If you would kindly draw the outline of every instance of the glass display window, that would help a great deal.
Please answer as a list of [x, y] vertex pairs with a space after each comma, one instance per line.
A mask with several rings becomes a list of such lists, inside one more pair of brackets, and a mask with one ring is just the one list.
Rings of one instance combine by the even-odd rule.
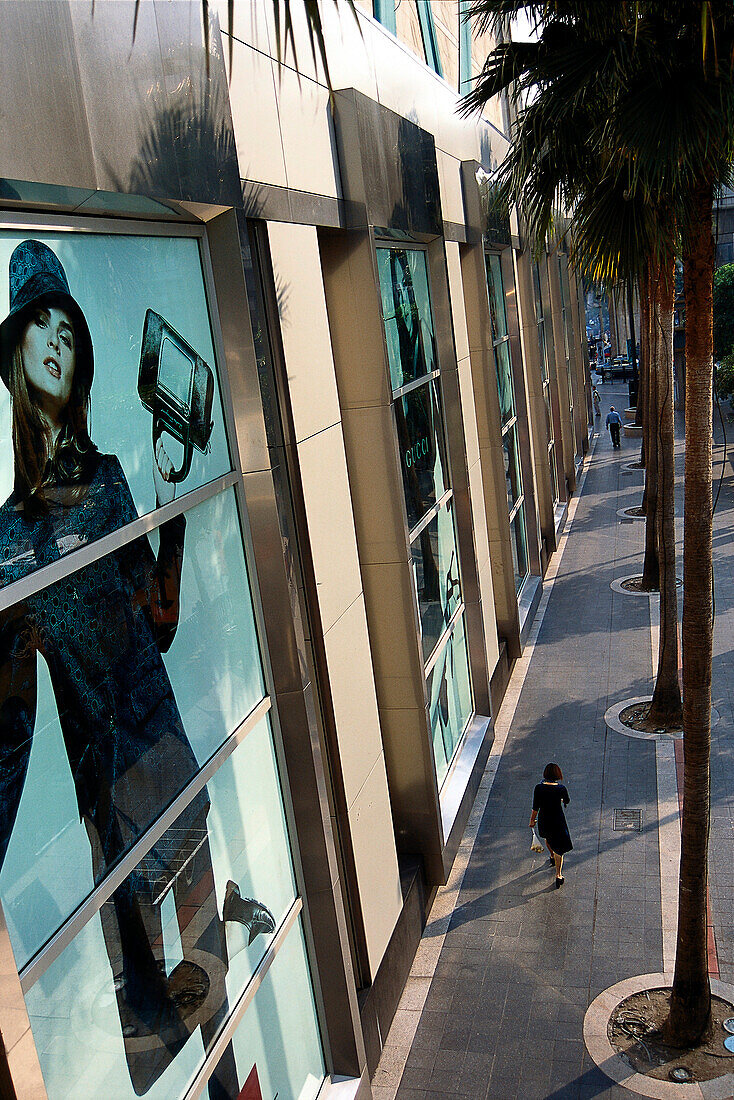
[[463, 614], [458, 619], [444, 646], [438, 655], [427, 676], [427, 690], [429, 702], [429, 717], [437, 779], [440, 788], [445, 779], [451, 762], [473, 713], [473, 709], [464, 618]]
[[411, 548], [414, 578], [418, 598], [423, 657], [426, 662], [447, 628], [462, 599], [458, 557], [453, 516], [453, 502], [449, 501], [428, 523], [413, 542]]
[[[6, 686], [23, 679], [27, 710], [16, 715], [17, 742], [5, 747], [3, 781], [4, 858], [0, 870], [0, 894], [18, 964], [23, 966], [178, 794], [266, 694], [234, 493], [230, 490], [211, 498], [148, 536], [144, 535], [2, 612], [3, 634], [8, 643], [3, 671]], [[87, 834], [93, 830], [102, 845], [96, 856]], [[27, 649], [17, 650], [23, 638], [33, 639]]]
[[[0, 314], [3, 320], [0, 404], [0, 585], [6, 585], [113, 531], [122, 524], [227, 473], [231, 467], [198, 238], [0, 228], [0, 273], [10, 271], [10, 280], [0, 279]], [[102, 500], [108, 489], [98, 466], [104, 458], [119, 462], [128, 489], [129, 507], [125, 516], [105, 509]], [[85, 521], [40, 544], [28, 511], [61, 513], [72, 503]], [[53, 469], [46, 469], [43, 420], [59, 401], [56, 452], [51, 458]], [[65, 333], [68, 340], [71, 369], [61, 361]]]
[[383, 316], [392, 388], [396, 390], [435, 370], [438, 366], [425, 255], [422, 250], [377, 247], [377, 258]]
[[27, 993], [26, 1000], [49, 1099], [97, 1100], [102, 1095], [167, 1097], [182, 1095], [295, 901], [295, 881], [268, 719], [263, 720], [245, 737], [207, 785], [153, 847]]
[[418, 608], [417, 627], [426, 674], [426, 693], [437, 778], [440, 787], [472, 712], [467, 641], [463, 625], [460, 571], [441, 397], [440, 376], [433, 325], [426, 253], [422, 249], [377, 245], [376, 252], [406, 514]]
[[425, 384], [410, 390], [395, 401], [394, 407], [408, 526], [411, 531], [422, 518], [440, 499], [448, 487], [447, 461], [439, 387], [435, 379]]
[[[0, 893], [49, 1100], [137, 1096], [182, 1098], [197, 1075], [208, 1076], [217, 1037], [283, 946], [299, 942], [302, 1027], [310, 1029], [309, 1068], [296, 1088], [297, 1058], [284, 1080], [282, 1096], [321, 1086], [323, 1071], [309, 967], [294, 928], [300, 907], [276, 757], [256, 614], [243, 536], [245, 500], [241, 473], [231, 469], [224, 381], [218, 372], [204, 232], [116, 223], [58, 227], [50, 218], [42, 228], [0, 227], [0, 260], [9, 274], [0, 327], [0, 486], [0, 848]], [[211, 1073], [208, 1096], [249, 1096], [252, 1064], [240, 1065], [230, 1042]], [[274, 1036], [270, 1064], [279, 1058]]]

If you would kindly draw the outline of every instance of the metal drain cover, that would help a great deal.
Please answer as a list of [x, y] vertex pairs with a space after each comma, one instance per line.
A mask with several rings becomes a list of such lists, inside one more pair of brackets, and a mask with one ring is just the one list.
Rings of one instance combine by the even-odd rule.
[[613, 812], [613, 831], [641, 831], [642, 827], [642, 809], [636, 808], [615, 808]]

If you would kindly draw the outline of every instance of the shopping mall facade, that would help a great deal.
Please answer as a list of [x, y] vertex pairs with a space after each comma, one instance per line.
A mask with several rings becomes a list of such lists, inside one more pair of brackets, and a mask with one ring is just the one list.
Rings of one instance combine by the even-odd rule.
[[291, 2], [296, 34], [278, 63], [271, 3], [256, 0], [209, 3], [210, 32], [204, 36], [200, 1], [7, 0], [0, 7], [5, 124], [0, 130], [0, 587], [0, 968], [0, 1094], [20, 1100], [365, 1098], [434, 895], [449, 873], [493, 740], [493, 725], [514, 661], [521, 655], [587, 446], [590, 399], [582, 300], [562, 239], [535, 256], [515, 212], [505, 219], [492, 204], [492, 175], [507, 150], [507, 104], [489, 103], [484, 118], [459, 116], [457, 103], [493, 43], [461, 23], [466, 3], [365, 2], [322, 6], [333, 99], [308, 43], [300, 4]]

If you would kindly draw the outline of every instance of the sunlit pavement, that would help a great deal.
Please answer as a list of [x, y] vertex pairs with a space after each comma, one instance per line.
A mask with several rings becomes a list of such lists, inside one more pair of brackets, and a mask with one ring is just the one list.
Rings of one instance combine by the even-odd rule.
[[[674, 951], [675, 877], [668, 872], [678, 830], [674, 746], [626, 737], [606, 728], [604, 714], [615, 702], [652, 693], [651, 601], [610, 590], [610, 581], [641, 571], [645, 523], [620, 518], [616, 511], [640, 502], [644, 475], [623, 468], [639, 456], [639, 441], [622, 437], [622, 449], [614, 452], [604, 422], [610, 403], [622, 411], [627, 402], [625, 387], [604, 385], [594, 450], [544, 585], [544, 595], [526, 652], [516, 667], [496, 723], [496, 741], [468, 830], [447, 887], [439, 893], [373, 1082], [375, 1100], [440, 1100], [447, 1097], [501, 1100], [571, 1100], [596, 1097], [628, 1099], [634, 1094], [609, 1080], [590, 1060], [581, 1036], [586, 1008], [602, 990], [631, 975], [662, 971]], [[734, 979], [734, 757], [732, 750], [734, 681], [734, 469], [719, 445], [715, 451], [715, 480], [725, 470], [715, 518], [716, 613], [713, 700], [721, 718], [713, 730], [710, 894], [716, 953], [711, 962], [727, 983]], [[546, 857], [531, 853], [529, 822], [533, 787], [550, 759], [559, 762], [572, 800], [567, 812], [574, 848], [564, 864], [565, 885], [558, 891]], [[641, 810], [641, 829], [614, 829], [617, 809]], [[677, 473], [682, 478], [682, 426], [678, 424]], [[682, 520], [678, 520], [679, 556], [682, 551]], [[726, 431], [734, 440], [734, 423], [726, 423]], [[682, 515], [682, 488], [679, 484], [678, 511]]]

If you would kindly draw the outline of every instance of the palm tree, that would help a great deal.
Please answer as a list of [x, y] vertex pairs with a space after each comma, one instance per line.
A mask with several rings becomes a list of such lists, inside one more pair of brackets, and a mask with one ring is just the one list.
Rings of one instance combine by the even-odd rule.
[[[683, 652], [684, 799], [683, 803], [678, 932], [670, 1014], [665, 1028], [670, 1042], [681, 1047], [696, 1044], [711, 1018], [706, 931], [712, 629], [711, 403], [712, 371], [713, 185], [726, 177], [733, 154], [734, 90], [730, 60], [734, 53], [734, 8], [728, 0], [634, 0], [593, 5], [565, 0], [529, 3], [476, 0], [471, 11], [487, 26], [500, 23], [525, 7], [543, 28], [539, 43], [503, 44], [491, 54], [466, 107], [476, 107], [517, 79], [521, 86], [539, 85], [535, 103], [545, 95], [552, 101], [541, 143], [534, 146], [551, 162], [560, 148], [562, 161], [567, 155], [564, 116], [594, 92], [587, 80], [587, 63], [602, 51], [607, 66], [595, 75], [611, 98], [602, 124], [591, 131], [628, 171], [628, 194], [643, 197], [656, 207], [674, 203], [669, 232], [648, 256], [662, 308], [669, 296], [667, 259], [673, 252], [677, 227], [682, 231], [687, 327]], [[667, 376], [655, 386], [662, 414], [668, 418], [671, 396]], [[663, 520], [657, 528], [665, 546], [660, 563], [669, 551], [670, 529]], [[570, 187], [561, 178], [561, 196], [574, 202], [575, 176]], [[652, 330], [667, 344], [661, 313]], [[669, 574], [662, 581], [663, 597], [672, 584]], [[663, 472], [666, 488], [672, 468]]]
[[[517, 198], [532, 236], [541, 241], [552, 228], [559, 204], [575, 211], [571, 257], [595, 282], [609, 289], [650, 269], [660, 273], [672, 270], [674, 226], [670, 204], [634, 186], [629, 154], [615, 142], [608, 120], [614, 113], [614, 79], [620, 50], [618, 25], [610, 24], [591, 40], [586, 15], [571, 25], [548, 22], [538, 44], [504, 42], [489, 58], [478, 86], [465, 98], [465, 111], [473, 108], [522, 75], [515, 93], [518, 99], [532, 82], [541, 86], [518, 117], [516, 141], [498, 172], [498, 182], [506, 202]], [[661, 276], [645, 280], [652, 297], [646, 315], [656, 328], [649, 387], [646, 478], [647, 496], [646, 552], [643, 579], [649, 588], [660, 586], [660, 645], [654, 689], [647, 720], [655, 728], [676, 728], [683, 722], [678, 669], [678, 619], [674, 527], [674, 441], [672, 407], [672, 332], [673, 304], [669, 280]], [[518, 4], [482, 4], [472, 10], [506, 8]], [[658, 490], [658, 475], [664, 476]]]

